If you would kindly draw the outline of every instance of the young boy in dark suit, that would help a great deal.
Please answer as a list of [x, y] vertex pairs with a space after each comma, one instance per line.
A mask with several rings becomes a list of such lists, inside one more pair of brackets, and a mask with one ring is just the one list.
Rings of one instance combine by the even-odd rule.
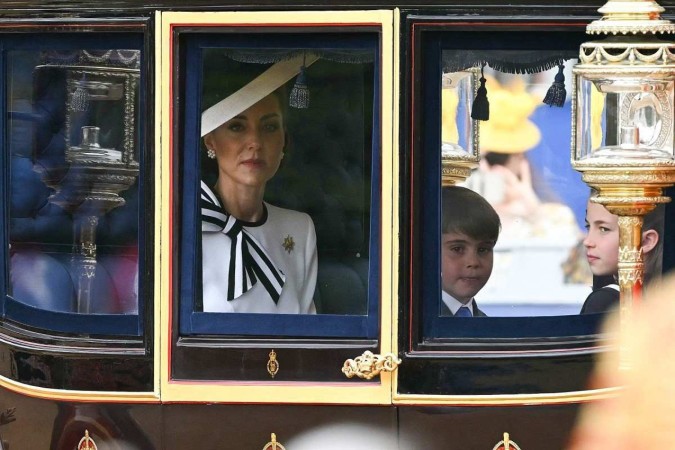
[[493, 249], [497, 241], [501, 226], [499, 217], [492, 206], [480, 195], [469, 189], [457, 186], [442, 188], [441, 261], [441, 270], [442, 298], [440, 309], [440, 316], [470, 317], [486, 315], [478, 308], [474, 297], [487, 282], [491, 274], [493, 266]]

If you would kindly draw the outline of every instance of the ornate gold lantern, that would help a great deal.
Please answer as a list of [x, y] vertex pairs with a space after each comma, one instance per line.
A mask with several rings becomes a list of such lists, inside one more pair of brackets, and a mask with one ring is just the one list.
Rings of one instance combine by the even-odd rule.
[[588, 25], [587, 34], [607, 35], [605, 39], [581, 44], [578, 64], [573, 67], [574, 85], [572, 127], [572, 162], [575, 169], [581, 172], [584, 181], [599, 192], [591, 201], [602, 204], [611, 212], [619, 216], [620, 238], [619, 263], [619, 282], [621, 293], [621, 321], [629, 320], [633, 305], [639, 301], [642, 292], [643, 266], [641, 243], [643, 216], [660, 203], [669, 202], [669, 198], [663, 195], [663, 189], [675, 183], [675, 162], [673, 152], [673, 119], [675, 67], [675, 43], [662, 38], [675, 32], [675, 26], [659, 16], [664, 9], [652, 0], [611, 0], [598, 10], [605, 16]]
[[92, 283], [96, 275], [97, 263], [96, 232], [100, 217], [112, 210], [125, 204], [125, 200], [119, 194], [128, 189], [134, 184], [139, 173], [139, 164], [136, 158], [138, 121], [137, 106], [137, 94], [140, 77], [140, 50], [111, 50], [97, 52], [84, 50], [76, 52], [77, 64], [47, 64], [38, 66], [37, 70], [59, 70], [65, 73], [67, 98], [65, 108], [65, 166], [61, 169], [67, 174], [55, 183], [45, 180], [56, 192], [49, 199], [73, 215], [76, 254], [73, 260], [77, 277], [76, 309], [81, 313], [90, 313], [93, 292]]
[[478, 68], [467, 69], [467, 70], [450, 73], [444, 73], [442, 77], [441, 104], [441, 174], [443, 186], [450, 186], [464, 181], [471, 175], [471, 171], [477, 167], [480, 158], [478, 144], [478, 121], [470, 118], [470, 106], [475, 94], [478, 83]]

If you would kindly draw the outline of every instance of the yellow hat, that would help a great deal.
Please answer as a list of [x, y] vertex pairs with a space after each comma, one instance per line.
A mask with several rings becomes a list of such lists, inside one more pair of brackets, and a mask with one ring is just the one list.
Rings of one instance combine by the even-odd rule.
[[532, 149], [538, 144], [541, 138], [541, 133], [538, 127], [528, 118], [540, 104], [535, 97], [527, 93], [522, 82], [511, 89], [503, 88], [495, 79], [488, 79], [486, 84], [490, 106], [490, 119], [480, 123], [480, 149], [482, 153], [492, 152], [506, 154], [513, 154], [522, 153]]

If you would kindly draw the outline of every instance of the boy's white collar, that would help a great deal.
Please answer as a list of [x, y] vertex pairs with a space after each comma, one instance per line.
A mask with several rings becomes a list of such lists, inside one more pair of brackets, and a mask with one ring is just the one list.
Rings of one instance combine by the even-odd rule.
[[461, 303], [461, 302], [446, 292], [442, 290], [442, 299], [443, 303], [447, 306], [453, 315], [456, 314], [460, 307], [465, 306], [469, 308], [473, 315], [474, 307], [473, 309], [474, 298], [470, 299], [466, 304]]

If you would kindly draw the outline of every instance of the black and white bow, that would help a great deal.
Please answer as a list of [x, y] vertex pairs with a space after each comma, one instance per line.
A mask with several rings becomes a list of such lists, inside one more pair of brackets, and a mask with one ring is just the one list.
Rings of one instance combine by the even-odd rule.
[[241, 222], [223, 209], [215, 193], [202, 180], [201, 185], [201, 205], [202, 232], [221, 232], [231, 239], [231, 246], [230, 255], [223, 255], [230, 261], [226, 264], [227, 276], [227, 300], [231, 301], [239, 297], [249, 290], [260, 280], [275, 303], [278, 302], [285, 279], [283, 272], [274, 265], [264, 249], [254, 237], [250, 235]]

